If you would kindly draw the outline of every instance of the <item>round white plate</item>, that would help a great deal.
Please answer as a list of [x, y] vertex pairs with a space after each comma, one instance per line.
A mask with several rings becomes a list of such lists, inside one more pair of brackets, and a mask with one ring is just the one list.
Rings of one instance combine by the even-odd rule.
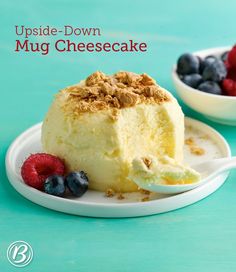
[[[142, 201], [147, 195], [140, 193], [130, 193], [124, 194], [124, 199], [120, 200], [115, 196], [111, 198], [106, 197], [103, 193], [89, 190], [80, 198], [62, 198], [49, 195], [26, 185], [23, 181], [20, 175], [20, 168], [24, 160], [32, 153], [42, 152], [40, 139], [41, 133], [41, 123], [30, 128], [20, 135], [11, 145], [8, 150], [6, 157], [6, 167], [7, 175], [12, 186], [22, 195], [33, 202], [50, 209], [66, 213], [85, 216], [98, 217], [131, 217], [142, 216], [166, 212], [187, 206], [202, 199], [215, 191], [223, 184], [229, 173], [224, 173], [206, 184], [190, 191], [176, 195], [164, 195], [151, 193], [149, 201]], [[185, 161], [191, 165], [205, 160], [206, 161], [213, 158], [228, 157], [231, 155], [229, 146], [224, 138], [215, 130], [201, 122], [189, 118], [185, 118], [186, 134], [185, 138], [193, 137], [197, 144], [205, 150], [205, 155], [199, 156], [190, 153], [189, 146], [185, 146]]]

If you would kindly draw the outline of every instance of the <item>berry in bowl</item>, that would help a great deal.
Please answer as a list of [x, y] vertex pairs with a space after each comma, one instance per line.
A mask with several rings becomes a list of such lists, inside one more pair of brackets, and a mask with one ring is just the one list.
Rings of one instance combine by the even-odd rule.
[[173, 68], [172, 76], [174, 84], [179, 95], [186, 104], [197, 112], [201, 113], [213, 121], [224, 124], [231, 125], [236, 125], [236, 45], [232, 48], [228, 47], [212, 48], [192, 53], [194, 54], [187, 53], [180, 56], [175, 67]]

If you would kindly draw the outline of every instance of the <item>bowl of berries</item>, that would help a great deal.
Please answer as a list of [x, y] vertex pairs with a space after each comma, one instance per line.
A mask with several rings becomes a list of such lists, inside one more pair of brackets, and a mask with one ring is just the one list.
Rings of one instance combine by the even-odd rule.
[[177, 91], [182, 100], [190, 107], [196, 111], [204, 115], [211, 120], [219, 123], [236, 126], [236, 45], [232, 47], [226, 47], [212, 48], [192, 53], [186, 53], [180, 56], [176, 64], [173, 69], [172, 74], [173, 81]]

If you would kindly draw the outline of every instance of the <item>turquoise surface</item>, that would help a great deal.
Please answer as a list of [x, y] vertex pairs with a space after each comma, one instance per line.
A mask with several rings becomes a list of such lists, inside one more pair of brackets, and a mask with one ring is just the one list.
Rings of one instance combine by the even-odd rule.
[[[18, 271], [7, 261], [6, 250], [10, 243], [16, 240], [24, 240], [31, 244], [34, 250], [35, 256], [31, 264], [21, 270], [34, 272], [51, 271], [87, 271], [138, 271], [183, 272], [187, 271], [198, 272], [231, 272], [236, 270], [236, 172], [232, 171], [227, 181], [217, 192], [205, 199], [188, 207], [164, 214], [132, 219], [110, 219], [88, 218], [68, 215], [52, 211], [36, 205], [20, 196], [10, 185], [6, 177], [4, 162], [5, 154], [8, 147], [18, 134], [34, 124], [41, 121], [51, 102], [53, 95], [61, 88], [79, 81], [95, 70], [102, 70], [110, 74], [120, 69], [148, 73], [157, 79], [159, 83], [175, 94], [170, 74], [172, 64], [181, 53], [217, 46], [231, 45], [236, 42], [235, 14], [236, 6], [235, 0], [161, 1], [110, 1], [106, 0], [94, 1], [68, 1], [64, 0], [54, 1], [6, 1], [0, 0], [1, 39], [0, 44], [1, 55], [0, 140], [0, 160], [1, 165], [0, 178], [0, 272]], [[14, 25], [32, 26], [47, 25], [61, 27], [66, 24], [81, 27], [100, 27], [102, 36], [98, 38], [92, 36], [91, 40], [110, 41], [133, 39], [148, 42], [148, 52], [136, 54], [60, 53], [54, 51], [45, 57], [40, 54], [14, 52], [16, 35]], [[226, 138], [231, 147], [233, 155], [236, 155], [236, 127], [230, 127], [212, 123], [183, 105], [185, 114], [203, 121], [215, 128]], [[81, 37], [76, 37], [77, 41], [88, 40]]]

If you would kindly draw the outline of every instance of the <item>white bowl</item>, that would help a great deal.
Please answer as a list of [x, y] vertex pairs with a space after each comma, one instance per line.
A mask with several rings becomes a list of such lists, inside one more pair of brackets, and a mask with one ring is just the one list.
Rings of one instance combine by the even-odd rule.
[[[230, 96], [219, 95], [211, 94], [195, 89], [187, 85], [181, 81], [176, 71], [176, 65], [175, 65], [172, 72], [172, 76], [174, 84], [179, 95], [184, 102], [190, 107], [196, 111], [204, 115], [209, 119], [216, 122], [228, 125], [236, 126], [236, 97]], [[200, 51], [194, 52], [193, 54], [203, 58], [210, 55], [219, 56], [224, 52], [231, 49], [228, 47], [220, 47], [218, 48], [212, 48]]]

